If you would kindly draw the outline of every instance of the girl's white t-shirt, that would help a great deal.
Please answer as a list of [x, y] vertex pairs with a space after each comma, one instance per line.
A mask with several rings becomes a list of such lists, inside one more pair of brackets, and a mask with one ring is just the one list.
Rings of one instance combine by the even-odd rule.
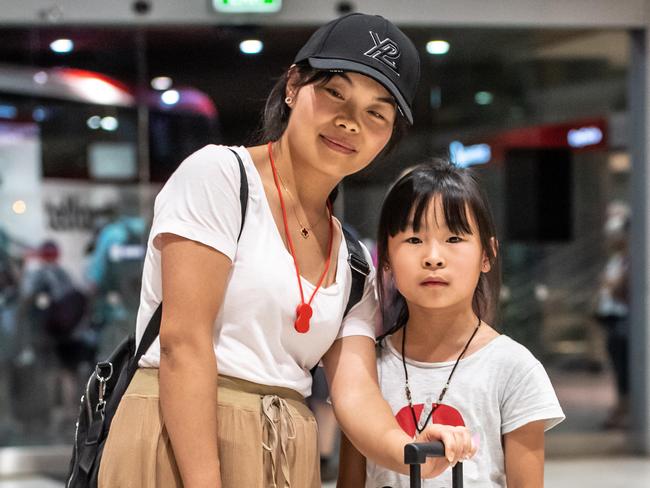
[[[288, 387], [308, 397], [311, 392], [311, 370], [337, 338], [359, 335], [374, 339], [375, 324], [378, 319], [374, 267], [366, 280], [363, 296], [342, 321], [351, 286], [351, 273], [345, 239], [340, 240], [335, 282], [326, 288], [319, 289], [312, 303], [313, 313], [310, 332], [303, 334], [294, 331], [295, 309], [301, 301], [293, 259], [285, 247], [272, 215], [259, 174], [247, 150], [242, 147], [232, 147], [242, 159], [248, 180], [249, 194], [242, 236], [237, 240], [241, 225], [240, 174], [237, 160], [228, 147], [209, 145], [194, 153], [182, 162], [156, 197], [153, 220], [144, 265], [141, 296], [136, 328], [136, 341], [138, 345], [149, 321], [162, 299], [160, 250], [155, 237], [163, 233], [171, 233], [210, 246], [230, 258], [233, 264], [222, 305], [215, 321], [213, 342], [219, 373], [266, 385]], [[139, 362], [140, 367], [159, 367], [160, 346], [157, 338]], [[305, 298], [310, 297], [315, 286], [301, 277]], [[368, 250], [364, 249], [368, 263], [372, 263]], [[197, 283], [193, 286], [210, 286], [210, 283]]]
[[[468, 427], [479, 450], [473, 458], [463, 463], [464, 486], [471, 488], [506, 488], [505, 457], [502, 441], [503, 436], [531, 422], [544, 421], [546, 431], [561, 422], [565, 417], [543, 365], [522, 345], [505, 335], [500, 335], [479, 350], [460, 361], [441, 404], [429, 422], [434, 423]], [[422, 427], [447, 380], [456, 361], [428, 363], [406, 359], [414, 412], [411, 412], [405, 393], [405, 377], [401, 354], [386, 337], [378, 348], [377, 361], [380, 388], [399, 424], [408, 435], [414, 435], [416, 431], [413, 414]], [[382, 467], [367, 460], [365, 488], [405, 488], [410, 486], [408, 477]], [[450, 468], [437, 477], [423, 481], [422, 486], [428, 488], [452, 487]]]

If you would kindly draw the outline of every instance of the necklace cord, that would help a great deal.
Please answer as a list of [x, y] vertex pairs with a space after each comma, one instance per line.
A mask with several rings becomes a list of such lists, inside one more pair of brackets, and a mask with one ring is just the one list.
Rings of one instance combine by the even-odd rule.
[[457, 359], [443, 388], [435, 405], [426, 418], [422, 428], [419, 427], [412, 401], [412, 397], [409, 384], [408, 373], [405, 358], [406, 326], [404, 323], [401, 345], [401, 353], [402, 361], [405, 377], [405, 392], [416, 430], [418, 434], [422, 433], [429, 422], [433, 414], [441, 403], [449, 387], [453, 375], [456, 369], [478, 331], [481, 324], [481, 320], [478, 316], [478, 322], [474, 330]]
[[319, 226], [323, 219], [322, 215], [317, 221], [317, 222], [309, 227], [303, 224], [300, 219], [296, 210], [296, 206], [294, 198], [292, 194], [288, 189], [279, 171], [277, 171], [278, 178], [282, 186], [287, 194], [291, 199], [294, 204], [292, 208], [293, 213], [301, 228], [301, 232], [307, 231], [307, 238], [309, 235], [309, 231], [313, 231], [317, 226]]
[[[278, 174], [272, 154], [272, 142], [269, 142], [267, 146], [275, 184], [278, 194], [281, 206], [283, 218], [283, 222], [288, 245], [294, 262], [301, 299], [301, 304], [305, 304], [304, 294], [298, 262], [294, 246], [289, 232], [287, 214], [285, 205], [278, 179]], [[307, 304], [311, 305], [316, 293], [321, 286], [328, 271], [330, 266], [333, 243], [333, 225], [332, 210], [328, 201], [327, 206], [329, 217], [329, 231], [328, 253], [324, 270]]]

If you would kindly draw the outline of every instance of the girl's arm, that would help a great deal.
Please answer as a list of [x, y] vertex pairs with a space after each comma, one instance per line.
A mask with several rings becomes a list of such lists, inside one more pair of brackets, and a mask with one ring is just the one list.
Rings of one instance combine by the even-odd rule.
[[[353, 445], [365, 456], [393, 471], [408, 474], [407, 466], [403, 464], [403, 446], [413, 441], [398, 425], [387, 402], [383, 399], [378, 384], [374, 341], [366, 336], [350, 336], [336, 340], [322, 359], [330, 388], [330, 394], [335, 414], [341, 428]], [[468, 429], [430, 424], [417, 441], [426, 441], [441, 440], [445, 445], [447, 457], [429, 460], [422, 470], [424, 477], [436, 476], [465, 456], [471, 456], [475, 452]]]
[[337, 484], [337, 488], [360, 488], [365, 486], [366, 472], [366, 461], [362, 454], [356, 449], [342, 432], [339, 453], [339, 467]]
[[217, 366], [213, 346], [214, 321], [222, 302], [231, 262], [224, 254], [202, 244], [171, 234], [163, 234], [158, 237], [161, 241], [163, 308], [160, 335], [160, 403], [165, 426], [169, 434], [175, 456], [185, 488], [217, 488], [221, 487], [217, 441]]
[[508, 488], [544, 488], [544, 421], [536, 421], [525, 425], [509, 433], [504, 436], [505, 467], [507, 484]]

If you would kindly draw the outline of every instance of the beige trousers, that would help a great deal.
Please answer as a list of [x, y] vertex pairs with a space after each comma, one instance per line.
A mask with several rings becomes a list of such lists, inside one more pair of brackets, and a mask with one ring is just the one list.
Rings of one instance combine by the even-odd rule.
[[[320, 465], [317, 447], [317, 426], [313, 415], [298, 392], [285, 388], [267, 386], [225, 376], [218, 376], [218, 437], [222, 488], [320, 488]], [[181, 488], [183, 485], [174, 456], [173, 449], [162, 418], [159, 403], [158, 369], [139, 369], [122, 399], [112, 422], [100, 465], [99, 488]]]

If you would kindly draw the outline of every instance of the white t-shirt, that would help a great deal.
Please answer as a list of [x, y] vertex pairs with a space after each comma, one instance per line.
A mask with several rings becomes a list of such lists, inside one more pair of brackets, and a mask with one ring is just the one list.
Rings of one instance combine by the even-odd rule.
[[[506, 487], [502, 436], [533, 421], [546, 420], [546, 431], [561, 422], [564, 416], [550, 381], [541, 363], [523, 346], [502, 334], [474, 353], [460, 361], [441, 406], [437, 409], [431, 422], [449, 425], [465, 425], [471, 432], [479, 450], [472, 459], [463, 463], [464, 486], [470, 488]], [[411, 436], [416, 432], [404, 389], [405, 380], [401, 354], [385, 338], [378, 350], [377, 364], [381, 390], [402, 428]], [[431, 410], [431, 405], [436, 402], [455, 362], [425, 363], [406, 359], [409, 383], [418, 422], [424, 422]], [[408, 477], [385, 469], [367, 460], [365, 488], [410, 487]], [[422, 486], [429, 488], [451, 487], [451, 468], [437, 478], [424, 481]]]
[[[341, 323], [350, 292], [351, 274], [345, 240], [341, 239], [338, 257], [335, 282], [328, 287], [319, 289], [312, 303], [313, 313], [310, 332], [303, 334], [294, 331], [295, 309], [300, 302], [300, 295], [292, 256], [285, 247], [272, 215], [259, 174], [247, 150], [242, 147], [234, 148], [242, 159], [248, 180], [249, 194], [244, 226], [239, 242], [237, 238], [241, 226], [240, 175], [237, 160], [227, 147], [209, 145], [190, 155], [175, 171], [156, 198], [153, 221], [144, 264], [142, 289], [135, 336], [139, 342], [150, 319], [162, 299], [160, 251], [154, 244], [154, 240], [160, 233], [172, 233], [210, 246], [230, 258], [233, 264], [222, 306], [216, 318], [214, 330], [214, 347], [220, 373], [262, 384], [292, 388], [307, 397], [311, 391], [311, 376], [309, 371], [321, 358], [337, 338], [355, 335], [374, 337], [374, 328], [378, 312], [374, 285], [375, 275], [374, 268], [366, 281], [362, 298]], [[160, 349], [158, 338], [140, 360], [139, 367], [159, 367]], [[312, 295], [315, 285], [302, 278], [305, 299]], [[364, 247], [367, 260], [371, 264], [370, 255]], [[195, 286], [210, 286], [197, 282]]]

